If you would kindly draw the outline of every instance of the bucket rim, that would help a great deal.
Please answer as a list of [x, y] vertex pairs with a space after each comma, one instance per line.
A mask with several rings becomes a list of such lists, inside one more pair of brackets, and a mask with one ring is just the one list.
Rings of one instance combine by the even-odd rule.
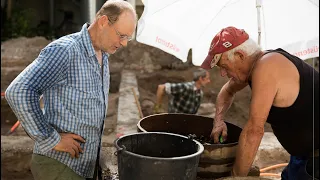
[[[143, 132], [150, 132], [146, 130], [141, 126], [141, 123], [143, 120], [153, 116], [166, 115], [170, 114], [175, 115], [193, 116], [195, 116], [207, 118], [211, 118], [206, 116], [194, 114], [177, 113], [160, 113], [158, 114], [154, 114], [146, 116], [140, 119], [137, 124], [137, 128]], [[217, 148], [228, 147], [232, 147], [238, 145], [239, 142], [231, 142], [233, 143], [221, 144], [213, 144], [209, 145], [205, 144], [201, 144], [205, 147], [209, 147], [208, 148], [213, 146], [213, 145]], [[225, 121], [225, 123], [227, 123], [237, 127], [241, 129], [241, 130], [243, 129], [229, 122]], [[151, 131], [154, 132], [156, 131]], [[178, 135], [180, 135], [179, 133]]]
[[[313, 174], [310, 174], [308, 173], [307, 165], [309, 162], [306, 163], [306, 165], [304, 166], [304, 170], [307, 176], [308, 176], [308, 178], [313, 178], [313, 180], [320, 180], [318, 178], [314, 177], [314, 173]], [[313, 168], [315, 168], [313, 164]], [[309, 160], [308, 160], [309, 161]]]
[[[203, 153], [204, 149], [204, 147], [201, 143], [196, 140], [192, 139], [189, 139], [188, 137], [178, 134], [163, 132], [142, 132], [138, 133], [132, 133], [125, 135], [122, 136], [118, 138], [114, 141], [114, 146], [116, 147], [117, 151], [117, 152], [121, 151], [121, 153], [125, 153], [130, 155], [142, 158], [156, 160], [154, 159], [167, 161], [176, 160], [180, 160], [187, 159], [193, 157], [199, 156]], [[197, 152], [194, 153], [189, 155], [177, 157], [164, 158], [162, 157], [153, 157], [142, 155], [137, 154], [129, 151], [125, 150], [118, 145], [118, 141], [122, 139], [123, 138], [134, 135], [140, 135], [143, 134], [159, 134], [170, 135], [180, 137], [182, 138], [191, 140], [198, 145], [198, 149]]]

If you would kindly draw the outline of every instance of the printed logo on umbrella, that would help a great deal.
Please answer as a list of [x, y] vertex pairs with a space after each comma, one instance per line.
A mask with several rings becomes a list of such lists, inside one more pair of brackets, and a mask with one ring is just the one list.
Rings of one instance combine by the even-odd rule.
[[177, 52], [181, 51], [180, 50], [176, 45], [170, 42], [158, 37], [157, 35], [156, 40], [156, 42], [169, 48]]

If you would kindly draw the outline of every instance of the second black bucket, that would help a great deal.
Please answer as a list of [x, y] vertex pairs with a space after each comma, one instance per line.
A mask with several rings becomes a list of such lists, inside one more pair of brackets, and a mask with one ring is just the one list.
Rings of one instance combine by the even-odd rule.
[[115, 145], [117, 149], [119, 180], [196, 180], [197, 175], [197, 171], [200, 155], [203, 152], [204, 148], [199, 142], [177, 134], [158, 132], [152, 132], [148, 133], [137, 133], [123, 136], [115, 140]]
[[[145, 117], [138, 122], [137, 126], [139, 132], [166, 132], [178, 134], [187, 136], [191, 134], [195, 134], [196, 136], [207, 140], [210, 139], [210, 136], [213, 125], [213, 118], [189, 114], [167, 113], [152, 115]], [[204, 152], [201, 154], [198, 169], [198, 177], [209, 178], [217, 178], [226, 177], [231, 175], [231, 170], [235, 160], [237, 146], [239, 137], [242, 130], [241, 128], [230, 123], [226, 122], [228, 130], [228, 138], [225, 144], [212, 144], [204, 143]]]

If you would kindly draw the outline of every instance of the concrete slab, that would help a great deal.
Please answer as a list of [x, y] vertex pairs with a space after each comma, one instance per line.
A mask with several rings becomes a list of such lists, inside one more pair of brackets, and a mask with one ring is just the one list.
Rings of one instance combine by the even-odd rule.
[[117, 156], [115, 155], [116, 149], [113, 144], [115, 139], [123, 135], [129, 134], [138, 132], [136, 125], [140, 119], [139, 109], [138, 106], [139, 102], [135, 101], [139, 99], [138, 87], [135, 73], [127, 70], [122, 70], [121, 81], [119, 91], [119, 96], [117, 117], [117, 121], [116, 126], [114, 132], [111, 133], [102, 137], [102, 146], [100, 161], [100, 166], [102, 167], [104, 179], [113, 180], [118, 180], [118, 173]]
[[135, 73], [127, 70], [123, 70], [121, 77], [120, 90], [119, 88], [120, 95], [118, 105], [118, 111], [117, 126], [116, 130], [117, 134], [118, 137], [123, 135], [137, 132], [136, 125], [140, 119], [140, 116], [138, 107], [134, 94], [136, 94], [138, 100], [139, 95], [138, 91], [138, 87]]

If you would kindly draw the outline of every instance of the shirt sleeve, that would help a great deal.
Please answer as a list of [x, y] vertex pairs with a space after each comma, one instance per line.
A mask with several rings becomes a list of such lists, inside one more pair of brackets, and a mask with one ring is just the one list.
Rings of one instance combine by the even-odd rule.
[[185, 91], [186, 91], [187, 88], [185, 84], [183, 83], [165, 83], [165, 89], [166, 93], [174, 95], [176, 95]]
[[69, 54], [65, 46], [61, 45], [49, 45], [42, 50], [37, 58], [14, 79], [5, 92], [5, 98], [20, 122], [22, 126], [31, 138], [36, 142], [40, 149], [44, 152], [51, 150], [59, 143], [61, 138], [59, 134], [45, 119], [39, 103], [39, 99], [43, 92], [53, 86], [62, 76], [68, 67]]

